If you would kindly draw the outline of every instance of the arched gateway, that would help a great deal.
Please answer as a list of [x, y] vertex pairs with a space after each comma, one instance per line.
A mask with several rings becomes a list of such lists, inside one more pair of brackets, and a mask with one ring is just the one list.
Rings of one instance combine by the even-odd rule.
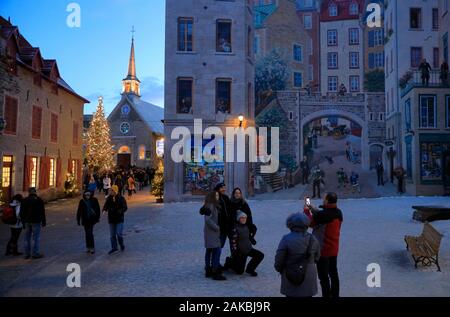
[[[287, 116], [289, 134], [285, 145], [280, 144], [280, 151], [294, 157], [299, 164], [304, 155], [308, 137], [305, 133], [310, 133], [311, 126], [318, 125], [324, 130], [335, 132], [340, 129], [348, 137], [355, 137], [360, 144], [358, 161], [364, 170], [369, 170], [371, 163], [371, 145], [378, 145], [377, 151], [383, 153], [383, 145], [385, 141], [385, 107], [384, 94], [380, 93], [348, 94], [344, 96], [315, 94], [309, 95], [293, 91], [277, 92], [277, 98], [273, 105], [279, 106]], [[342, 146], [345, 148], [345, 141]]]

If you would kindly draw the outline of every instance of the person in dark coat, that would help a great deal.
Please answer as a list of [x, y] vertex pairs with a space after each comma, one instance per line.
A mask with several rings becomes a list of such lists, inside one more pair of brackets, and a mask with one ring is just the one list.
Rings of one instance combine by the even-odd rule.
[[306, 156], [303, 157], [305, 158], [301, 161], [300, 165], [302, 177], [302, 184], [304, 185], [310, 183], [308, 182], [309, 174], [309, 166], [308, 161]]
[[381, 158], [378, 158], [377, 162], [376, 163], [377, 182], [377, 185], [380, 186], [384, 186], [384, 177], [383, 179], [384, 172], [384, 168], [383, 163]]
[[337, 206], [338, 197], [336, 193], [328, 193], [325, 197], [323, 202], [322, 211], [312, 205], [308, 206], [304, 211], [306, 215], [310, 218], [311, 222], [310, 226], [314, 228], [313, 235], [318, 239], [321, 246], [321, 255], [317, 265], [319, 278], [322, 290], [322, 296], [335, 298], [339, 297], [339, 278], [337, 266], [337, 259], [339, 251], [340, 230], [343, 220], [342, 211]]
[[250, 234], [250, 238], [253, 245], [256, 245], [255, 234], [256, 236], [257, 228], [255, 224], [254, 224], [251, 210], [247, 202], [244, 198], [242, 192], [240, 188], [235, 188], [232, 193], [231, 198], [231, 204], [232, 214], [236, 215], [240, 211], [244, 212], [247, 216], [246, 224], [248, 227]]
[[324, 184], [324, 179], [323, 181], [324, 176], [324, 172], [321, 170], [319, 165], [318, 165], [313, 169], [312, 173], [313, 185], [313, 197], [311, 198], [315, 198], [317, 192], [318, 197], [321, 198], [321, 184]]
[[9, 206], [14, 209], [16, 217], [16, 223], [10, 225], [10, 234], [11, 232], [10, 238], [8, 242], [5, 255], [19, 256], [23, 254], [18, 251], [18, 241], [23, 228], [22, 222], [20, 218], [21, 203], [23, 202], [23, 195], [17, 194], [12, 197], [12, 200]]
[[[247, 223], [248, 217], [243, 211], [238, 211], [235, 225], [232, 234], [231, 243], [232, 241], [232, 254], [231, 258], [227, 258], [225, 265], [226, 268], [231, 268], [239, 275], [244, 273], [244, 271], [254, 277], [258, 276], [256, 269], [264, 258], [264, 254], [260, 251], [254, 248], [251, 239], [251, 234]], [[247, 258], [251, 256], [251, 259], [246, 268]]]
[[431, 67], [430, 65], [425, 58], [424, 58], [419, 66], [419, 71], [421, 72], [422, 86], [428, 86], [429, 84], [430, 75]]
[[394, 173], [398, 181], [397, 185], [397, 189], [398, 193], [402, 194], [405, 193], [404, 178], [405, 180], [406, 173], [402, 166], [398, 166], [394, 171]]
[[440, 78], [443, 86], [446, 87], [448, 86], [449, 82], [449, 66], [446, 60], [444, 60], [440, 67]]
[[[227, 237], [230, 241], [231, 232], [234, 222], [235, 216], [232, 209], [231, 202], [230, 198], [226, 194], [226, 186], [224, 183], [220, 183], [215, 186], [214, 191], [219, 193], [219, 205], [220, 209], [219, 218], [219, 223], [221, 235], [220, 240], [221, 238], [221, 247], [223, 248], [226, 242]], [[231, 249], [231, 240], [230, 242], [230, 251]]]
[[[38, 259], [44, 257], [40, 252], [40, 243], [41, 229], [46, 226], [46, 219], [44, 202], [37, 194], [36, 188], [32, 187], [29, 190], [29, 196], [25, 198], [21, 205], [20, 218], [23, 224], [26, 231], [25, 240], [25, 258], [28, 259], [31, 257], [34, 259]], [[31, 244], [31, 240], [32, 236], [34, 244], [32, 251]]]
[[[320, 247], [319, 243], [315, 237], [307, 232], [310, 221], [308, 217], [300, 213], [296, 213], [289, 216], [286, 221], [286, 226], [292, 231], [283, 237], [279, 244], [275, 257], [275, 270], [281, 274], [281, 294], [290, 297], [311, 297], [316, 295], [318, 291], [317, 282], [317, 273], [316, 264], [320, 257]], [[302, 284], [298, 285], [293, 284], [286, 276], [286, 268], [298, 263], [307, 256], [308, 246], [310, 251], [309, 252], [308, 264], [306, 271], [305, 279]]]
[[125, 250], [123, 235], [124, 214], [127, 210], [127, 204], [125, 199], [119, 192], [118, 185], [113, 185], [109, 192], [107, 199], [103, 208], [103, 212], [108, 212], [108, 220], [110, 228], [111, 251], [107, 254], [112, 254], [118, 252], [118, 247], [117, 243], [119, 243], [121, 251]]
[[99, 222], [101, 213], [99, 203], [97, 198], [93, 197], [91, 190], [86, 190], [83, 195], [83, 198], [80, 200], [77, 211], [77, 222], [78, 226], [83, 225], [85, 232], [86, 248], [86, 252], [91, 254], [95, 254], [95, 245], [93, 231], [95, 223], [96, 224]]
[[204, 226], [205, 256], [205, 277], [211, 277], [215, 280], [227, 280], [222, 274], [220, 263], [220, 259], [222, 247], [221, 242], [221, 229], [219, 223], [220, 208], [218, 203], [219, 199], [219, 193], [214, 191], [206, 195], [204, 204], [200, 211], [200, 214], [204, 215]]

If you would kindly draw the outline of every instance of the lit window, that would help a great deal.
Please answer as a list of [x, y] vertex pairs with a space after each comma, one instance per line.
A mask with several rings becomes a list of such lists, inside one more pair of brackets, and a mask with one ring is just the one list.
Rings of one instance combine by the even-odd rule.
[[31, 178], [30, 187], [37, 187], [37, 174], [38, 162], [38, 158], [36, 157], [32, 157], [31, 160]]
[[139, 160], [145, 160], [146, 156], [146, 147], [144, 145], [140, 145], [142, 146], [139, 146], [139, 150], [138, 152], [139, 156]]
[[50, 187], [54, 187], [56, 183], [56, 168], [55, 159], [50, 159], [49, 172], [49, 185]]

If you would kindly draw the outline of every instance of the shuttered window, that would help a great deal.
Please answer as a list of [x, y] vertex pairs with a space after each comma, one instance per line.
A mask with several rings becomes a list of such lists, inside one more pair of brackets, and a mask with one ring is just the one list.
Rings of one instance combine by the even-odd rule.
[[78, 145], [78, 138], [79, 130], [79, 126], [77, 122], [73, 122], [73, 145]]
[[4, 131], [5, 134], [16, 135], [17, 133], [17, 128], [18, 106], [18, 100], [14, 98], [7, 96], [5, 98], [5, 106], [4, 113], [6, 124]]
[[58, 115], [52, 113], [51, 116], [51, 127], [50, 136], [51, 134], [50, 141], [53, 142], [57, 142], [58, 140]]
[[35, 106], [33, 106], [32, 115], [32, 138], [36, 139], [40, 139], [41, 137], [42, 116], [42, 108]]

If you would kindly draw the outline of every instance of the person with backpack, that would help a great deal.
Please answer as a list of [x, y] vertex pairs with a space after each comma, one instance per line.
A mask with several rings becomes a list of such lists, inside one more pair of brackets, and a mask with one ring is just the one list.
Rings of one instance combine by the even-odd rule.
[[10, 229], [11, 235], [7, 245], [5, 255], [8, 256], [8, 255], [19, 256], [23, 254], [18, 251], [18, 242], [20, 235], [22, 231], [22, 224], [20, 216], [20, 210], [23, 199], [22, 195], [18, 194], [13, 197], [11, 202], [8, 207], [3, 210], [3, 214], [2, 219], [4, 223], [10, 225]]
[[207, 278], [211, 277], [215, 280], [222, 281], [227, 279], [222, 274], [220, 263], [220, 259], [222, 247], [221, 236], [221, 228], [219, 222], [220, 209], [219, 202], [219, 192], [214, 191], [207, 194], [204, 201], [204, 204], [200, 210], [200, 214], [204, 216], [204, 232], [205, 254], [205, 277]]
[[343, 220], [342, 211], [337, 206], [338, 197], [336, 193], [327, 193], [324, 199], [320, 210], [311, 204], [304, 209], [304, 213], [311, 219], [311, 227], [314, 228], [313, 235], [318, 238], [321, 246], [321, 255], [317, 265], [318, 273], [322, 291], [322, 296], [326, 298], [339, 298], [340, 284], [337, 265], [337, 261], [339, 250], [340, 231]]
[[118, 243], [122, 252], [125, 250], [123, 236], [124, 214], [127, 210], [127, 204], [125, 198], [120, 194], [119, 189], [117, 185], [113, 185], [109, 192], [109, 194], [102, 211], [108, 213], [108, 219], [110, 230], [111, 249], [108, 254], [111, 255], [118, 252]]
[[[258, 276], [256, 269], [264, 258], [264, 254], [260, 251], [254, 248], [251, 239], [251, 235], [247, 221], [248, 218], [245, 212], [238, 211], [236, 220], [237, 220], [231, 235], [232, 251], [232, 256], [228, 258], [224, 265], [226, 269], [230, 268], [240, 275], [245, 272], [254, 277]], [[247, 257], [251, 257], [251, 259], [246, 267]]]
[[307, 232], [310, 221], [308, 217], [301, 213], [296, 213], [289, 216], [286, 221], [286, 226], [291, 232], [283, 237], [279, 244], [275, 257], [275, 270], [281, 274], [281, 293], [287, 297], [312, 297], [316, 295], [318, 291], [317, 282], [317, 273], [316, 264], [320, 257], [320, 247], [319, 243], [315, 237]]
[[[36, 188], [32, 187], [29, 190], [29, 196], [23, 200], [20, 210], [20, 218], [26, 232], [25, 239], [25, 259], [39, 259], [44, 256], [40, 253], [40, 243], [41, 229], [46, 226], [46, 219], [44, 201], [39, 197], [38, 197]], [[32, 250], [31, 238], [33, 238], [34, 245]]]
[[93, 197], [91, 190], [86, 190], [83, 195], [83, 198], [80, 200], [77, 211], [77, 222], [78, 226], [83, 225], [85, 232], [86, 248], [86, 252], [91, 254], [95, 254], [95, 246], [94, 237], [93, 233], [94, 225], [98, 223], [100, 219], [100, 206], [97, 198]]

